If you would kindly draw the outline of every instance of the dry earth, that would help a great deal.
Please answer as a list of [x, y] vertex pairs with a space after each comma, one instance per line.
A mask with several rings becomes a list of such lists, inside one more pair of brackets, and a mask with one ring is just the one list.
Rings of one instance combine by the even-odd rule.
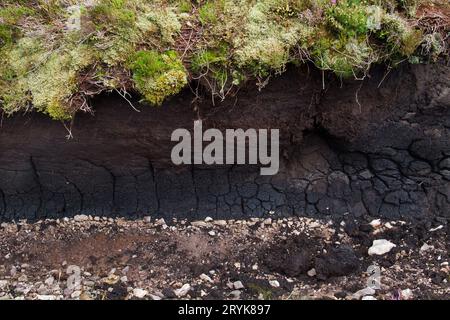
[[[407, 223], [402, 221], [350, 220], [331, 221], [302, 218], [232, 220], [178, 221], [151, 220], [148, 216], [141, 220], [109, 219], [80, 215], [73, 219], [45, 220], [30, 224], [25, 221], [17, 223], [2, 223], [0, 230], [0, 299], [225, 299], [449, 299], [449, 227], [444, 221]], [[390, 251], [381, 255], [369, 255], [368, 250], [375, 240], [385, 239], [396, 245]], [[367, 268], [372, 265], [379, 265], [381, 288], [376, 290], [367, 288], [369, 276]]]

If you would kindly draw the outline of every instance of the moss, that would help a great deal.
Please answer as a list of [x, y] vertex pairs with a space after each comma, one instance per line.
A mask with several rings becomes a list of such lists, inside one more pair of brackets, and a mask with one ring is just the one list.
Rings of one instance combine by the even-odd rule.
[[217, 84], [216, 88], [217, 87], [224, 90], [228, 83], [228, 81], [230, 86], [233, 81], [231, 76], [229, 74], [229, 64], [228, 66], [229, 58], [229, 48], [225, 45], [223, 45], [217, 49], [201, 50], [192, 57], [191, 64], [191, 69], [196, 73], [211, 77], [211, 81]]
[[19, 5], [8, 7], [0, 8], [0, 48], [6, 45], [11, 45], [13, 42], [15, 37], [17, 37], [18, 29], [15, 25], [24, 18], [33, 14], [34, 10], [30, 8]]
[[187, 75], [186, 70], [177, 55], [175, 51], [168, 51], [164, 53], [160, 53], [156, 51], [139, 51], [134, 56], [129, 63], [130, 68], [133, 74], [133, 80], [138, 91], [142, 93], [146, 101], [156, 106], [161, 105], [166, 98], [179, 92], [187, 83]]
[[432, 61], [436, 61], [439, 57], [440, 56], [445, 53], [445, 43], [446, 43], [443, 37], [440, 33], [436, 32], [432, 33], [424, 36], [423, 41], [421, 45], [421, 50], [422, 52], [425, 56], [426, 57]]
[[96, 25], [97, 29], [101, 29], [106, 30], [126, 28], [133, 27], [136, 19], [135, 12], [129, 9], [124, 6], [124, 2], [119, 0], [107, 0], [95, 6], [89, 11], [89, 16], [92, 22]]
[[243, 34], [233, 39], [233, 44], [236, 49], [234, 57], [237, 65], [242, 69], [246, 69], [254, 75], [258, 77], [267, 77], [273, 69], [276, 72], [282, 72], [285, 66], [290, 60], [290, 50], [299, 42], [306, 37], [311, 30], [297, 19], [293, 18], [284, 18], [280, 20], [274, 19], [272, 16], [274, 2], [266, 0], [258, 2], [249, 8], [249, 10]]
[[31, 8], [20, 5], [17, 6], [6, 7], [1, 9], [0, 10], [0, 18], [3, 22], [4, 24], [11, 25], [15, 24], [20, 20], [27, 16], [31, 16], [36, 12]]
[[406, 21], [396, 14], [386, 14], [383, 16], [381, 29], [376, 35], [385, 42], [392, 58], [398, 58], [407, 57], [413, 54], [414, 52], [423, 40], [423, 35], [422, 31], [411, 27]]
[[70, 110], [69, 99], [77, 92], [79, 72], [90, 64], [94, 58], [85, 46], [78, 48], [72, 48], [63, 52], [56, 52], [51, 55], [41, 68], [27, 77], [29, 87], [32, 97], [33, 105], [38, 109], [49, 114], [53, 118], [59, 120], [64, 120], [70, 118], [75, 110]]
[[[7, 113], [33, 109], [46, 113], [56, 119], [70, 119], [79, 109], [86, 110], [83, 98], [94, 96], [104, 91], [119, 90], [137, 90], [150, 104], [159, 105], [168, 97], [179, 92], [187, 83], [187, 78], [197, 80], [215, 95], [223, 98], [236, 87], [248, 83], [265, 84], [271, 75], [282, 73], [288, 64], [298, 65], [311, 60], [319, 69], [328, 70], [342, 77], [357, 77], [367, 74], [374, 63], [396, 66], [401, 60], [413, 63], [433, 61], [448, 54], [447, 28], [425, 25], [426, 19], [413, 17], [418, 5], [440, 3], [432, 9], [448, 8], [448, 3], [438, 0], [341, 0], [334, 2], [327, 0], [108, 0], [83, 1], [67, 0], [3, 0], [0, 4], [0, 107]], [[71, 25], [78, 18], [81, 24]]]
[[[169, 45], [174, 43], [174, 37], [181, 29], [181, 24], [179, 21], [178, 17], [172, 8], [164, 8], [160, 9], [153, 10], [145, 15], [144, 18], [153, 25], [146, 31], [150, 30], [160, 36], [160, 42], [163, 44], [169, 44]], [[153, 27], [157, 27], [154, 30]]]
[[184, 13], [188, 13], [191, 12], [193, 7], [192, 4], [190, 0], [183, 0], [179, 1], [179, 8], [180, 12]]
[[325, 16], [327, 21], [330, 26], [342, 35], [349, 37], [359, 36], [359, 35], [368, 33], [368, 25], [367, 27], [368, 16], [367, 7], [361, 4], [361, 1], [355, 0], [340, 0], [337, 5], [330, 6], [325, 12]]
[[220, 8], [222, 4], [223, 6], [223, 1], [221, 0], [209, 0], [204, 3], [198, 10], [198, 14], [199, 20], [204, 25], [217, 23], [218, 19], [218, 15], [221, 11]]
[[367, 70], [374, 58], [373, 55], [373, 51], [365, 38], [352, 38], [348, 39], [344, 38], [338, 39], [332, 39], [325, 37], [315, 44], [312, 57], [318, 67], [324, 70], [331, 70], [343, 78], [357, 76]]
[[409, 17], [412, 17], [416, 15], [417, 9], [420, 2], [420, 0], [397, 0], [402, 8], [404, 8]]
[[13, 40], [13, 32], [12, 28], [11, 28], [6, 25], [0, 25], [0, 48], [6, 45], [8, 45], [12, 44]]

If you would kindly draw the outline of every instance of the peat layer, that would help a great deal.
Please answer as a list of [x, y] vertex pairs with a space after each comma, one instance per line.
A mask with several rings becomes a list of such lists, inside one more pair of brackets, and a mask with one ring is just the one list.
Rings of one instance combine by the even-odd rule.
[[[134, 104], [141, 112], [136, 112], [119, 95], [102, 96], [93, 102], [95, 115], [79, 115], [73, 124], [72, 139], [66, 139], [67, 132], [62, 124], [38, 113], [14, 116], [3, 120], [0, 135], [0, 218], [7, 220], [24, 218], [33, 219], [68, 216], [79, 214], [136, 216], [142, 215], [197, 218], [206, 217], [237, 217], [260, 216], [273, 212], [277, 215], [323, 216], [366, 215], [396, 219], [410, 219], [433, 216], [448, 219], [450, 210], [450, 67], [442, 63], [427, 65], [409, 65], [388, 72], [373, 69], [364, 81], [340, 81], [333, 76], [323, 78], [320, 71], [294, 68], [274, 79], [260, 93], [253, 87], [244, 88], [234, 97], [213, 105], [208, 96], [198, 99], [187, 89], [157, 108]], [[202, 119], [204, 127], [227, 128], [280, 128], [281, 156], [280, 172], [274, 176], [260, 176], [257, 166], [172, 166], [170, 159], [171, 148], [176, 144], [169, 141], [175, 128], [192, 128], [195, 119]]]

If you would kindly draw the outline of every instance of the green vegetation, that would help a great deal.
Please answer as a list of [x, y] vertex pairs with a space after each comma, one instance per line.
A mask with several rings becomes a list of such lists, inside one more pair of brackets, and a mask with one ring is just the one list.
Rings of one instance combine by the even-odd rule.
[[144, 96], [147, 101], [155, 105], [160, 105], [164, 101], [166, 97], [176, 94], [187, 84], [187, 73], [181, 61], [178, 57], [176, 51], [169, 51], [165, 53], [159, 53], [156, 51], [138, 51], [133, 57], [129, 65], [133, 75], [133, 79], [137, 88]]
[[[139, 92], [147, 103], [157, 106], [187, 86], [188, 80], [197, 82], [222, 99], [239, 86], [254, 82], [262, 88], [271, 75], [283, 73], [288, 64], [313, 63], [317, 68], [334, 72], [337, 76], [361, 78], [367, 75], [372, 64], [383, 64], [393, 67], [404, 61], [412, 63], [428, 63], [448, 55], [449, 19], [449, 3], [445, 0], [116, 0], [4, 0], [0, 4], [0, 107], [7, 115], [19, 111], [38, 110], [58, 120], [70, 120], [79, 110], [90, 111], [89, 98], [106, 91], [117, 91], [123, 95], [131, 91]], [[443, 18], [434, 26], [429, 18], [436, 12]]]

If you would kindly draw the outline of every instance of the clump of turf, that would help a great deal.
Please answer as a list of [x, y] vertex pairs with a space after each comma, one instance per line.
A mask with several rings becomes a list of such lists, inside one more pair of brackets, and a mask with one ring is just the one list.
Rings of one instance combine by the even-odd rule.
[[[90, 111], [89, 98], [106, 91], [117, 91], [123, 95], [130, 91], [137, 91], [150, 105], [161, 105], [167, 98], [178, 93], [192, 80], [204, 86], [214, 95], [224, 99], [233, 89], [254, 81], [261, 89], [272, 75], [284, 72], [288, 64], [311, 62], [320, 70], [328, 70], [340, 77], [364, 78], [373, 64], [384, 64], [394, 67], [405, 60], [411, 63], [428, 63], [448, 54], [449, 20], [449, 3], [443, 0], [191, 0], [4, 0], [0, 4], [0, 107], [5, 114], [12, 114], [19, 111], [38, 110], [57, 120], [70, 120], [79, 111]], [[441, 12], [439, 23], [431, 25], [431, 17], [433, 12]]]
[[130, 68], [133, 73], [133, 79], [137, 88], [144, 96], [147, 101], [154, 105], [161, 105], [166, 98], [179, 92], [187, 83], [187, 73], [181, 61], [178, 57], [176, 51], [168, 51], [164, 53], [160, 53], [156, 51], [138, 51], [131, 60], [130, 64]]

